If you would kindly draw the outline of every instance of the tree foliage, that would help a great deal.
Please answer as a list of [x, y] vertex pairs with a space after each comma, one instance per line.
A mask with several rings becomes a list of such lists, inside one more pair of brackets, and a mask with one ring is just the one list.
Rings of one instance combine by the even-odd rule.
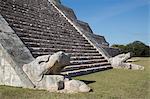
[[131, 52], [133, 55], [134, 56], [150, 56], [150, 47], [143, 43], [144, 42], [139, 41], [135, 41], [126, 45], [120, 45], [116, 44], [112, 45], [112, 47], [119, 48], [122, 52], [123, 53]]

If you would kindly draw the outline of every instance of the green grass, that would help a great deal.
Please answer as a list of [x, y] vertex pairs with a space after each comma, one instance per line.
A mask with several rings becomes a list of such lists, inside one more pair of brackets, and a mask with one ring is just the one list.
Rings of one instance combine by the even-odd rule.
[[146, 58], [140, 58], [140, 60], [134, 63], [141, 65], [145, 67], [145, 70], [141, 71], [128, 70], [118, 69], [114, 69], [100, 72], [82, 76], [76, 77], [73, 79], [84, 80], [88, 82], [92, 82], [88, 85], [93, 89], [93, 92], [87, 93], [70, 94], [50, 93], [46, 91], [38, 90], [25, 89], [12, 87], [4, 86], [0, 86], [0, 99], [150, 99], [150, 91], [149, 87], [150, 85], [149, 80], [150, 82], [150, 74], [149, 76], [150, 70], [150, 57]]

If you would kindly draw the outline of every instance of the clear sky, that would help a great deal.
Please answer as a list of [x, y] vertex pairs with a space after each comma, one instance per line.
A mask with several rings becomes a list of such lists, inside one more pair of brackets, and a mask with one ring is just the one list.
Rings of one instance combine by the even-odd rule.
[[150, 28], [149, 24], [150, 20], [149, 21], [150, 15], [150, 0], [61, 0], [62, 3], [67, 6], [73, 9], [75, 12], [78, 18], [79, 19], [88, 23], [91, 27], [93, 31], [97, 34], [104, 36], [109, 43], [112, 44], [127, 44], [136, 40], [139, 40], [147, 44], [150, 44]]

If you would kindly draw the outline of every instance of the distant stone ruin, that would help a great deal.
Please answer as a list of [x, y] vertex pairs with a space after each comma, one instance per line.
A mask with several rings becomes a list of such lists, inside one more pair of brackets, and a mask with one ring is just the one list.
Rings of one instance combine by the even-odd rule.
[[[69, 8], [62, 5], [59, 0], [56, 3], [56, 0], [0, 0], [0, 76], [0, 85], [6, 85], [22, 87], [33, 88], [38, 88], [44, 84], [52, 84], [48, 82], [54, 80], [45, 80], [48, 79], [56, 79], [54, 84], [58, 85], [54, 89], [60, 84], [61, 86], [61, 81], [65, 82], [66, 81], [64, 77], [69, 77], [81, 75], [96, 72], [102, 70], [111, 68], [111, 65], [108, 60], [112, 56], [111, 54], [115, 49], [109, 48], [109, 44], [108, 44], [103, 36], [95, 35], [87, 23], [78, 20], [74, 13], [72, 9]], [[70, 56], [70, 64], [60, 65], [59, 73], [65, 76], [59, 76], [54, 75], [51, 71], [50, 72], [42, 73], [43, 81], [45, 82], [39, 83], [35, 82], [31, 77], [32, 72], [37, 69], [38, 72], [44, 72], [35, 68], [31, 67], [33, 71], [27, 72], [23, 67], [28, 64], [28, 65], [33, 62], [39, 57], [47, 55], [50, 57], [60, 51], [61, 51]], [[83, 82], [77, 81], [69, 81], [67, 84], [74, 84], [79, 87], [77, 87], [76, 92], [86, 92], [90, 90]], [[55, 69], [46, 69], [48, 70], [56, 70]], [[117, 52], [112, 54], [114, 56]], [[39, 88], [48, 89], [43, 87]], [[69, 89], [73, 88], [70, 86]], [[29, 67], [25, 69], [29, 69]]]

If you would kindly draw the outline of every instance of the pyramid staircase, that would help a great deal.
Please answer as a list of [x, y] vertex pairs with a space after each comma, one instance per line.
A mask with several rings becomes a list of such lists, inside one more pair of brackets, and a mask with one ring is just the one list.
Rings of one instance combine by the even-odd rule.
[[[80, 33], [80, 31], [75, 28], [56, 8], [53, 3], [49, 2], [46, 0], [38, 0], [34, 2], [36, 3], [26, 2], [29, 1], [33, 1], [31, 0], [15, 0], [17, 1], [9, 0], [0, 0], [0, 13], [8, 23], [10, 27], [14, 30], [17, 35], [25, 45], [30, 51], [34, 58], [35, 58], [42, 55], [54, 54], [55, 52], [62, 51], [71, 55], [71, 64], [62, 70], [62, 74], [66, 75], [75, 76], [95, 72], [102, 70], [111, 68], [111, 66], [107, 59], [95, 46], [91, 44], [91, 42]], [[41, 1], [42, 2], [37, 2], [37, 1]]]

